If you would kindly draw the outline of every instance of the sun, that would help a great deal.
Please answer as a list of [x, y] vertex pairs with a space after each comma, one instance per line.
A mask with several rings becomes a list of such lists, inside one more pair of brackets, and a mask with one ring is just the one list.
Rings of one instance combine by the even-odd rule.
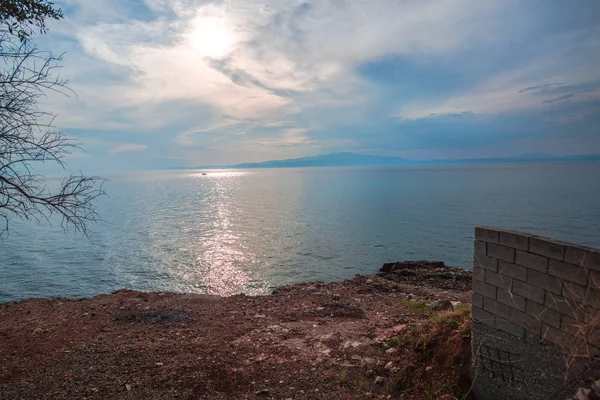
[[192, 25], [192, 29], [188, 37], [189, 45], [204, 56], [212, 58], [221, 58], [227, 55], [231, 51], [235, 41], [235, 37], [232, 31], [227, 25], [225, 21], [221, 18], [203, 16], [195, 19]]

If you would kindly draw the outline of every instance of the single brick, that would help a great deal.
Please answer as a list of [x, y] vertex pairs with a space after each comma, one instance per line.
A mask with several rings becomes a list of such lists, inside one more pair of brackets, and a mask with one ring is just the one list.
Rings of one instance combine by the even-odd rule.
[[472, 317], [476, 320], [481, 322], [491, 327], [494, 327], [495, 317], [494, 315], [482, 309], [475, 306], [473, 306], [472, 309]]
[[472, 305], [477, 307], [479, 308], [483, 308], [483, 301], [484, 297], [481, 295], [476, 293], [472, 293]]
[[548, 239], [544, 239], [535, 237], [531, 237], [529, 241], [529, 252], [544, 256], [550, 258], [560, 260], [562, 261], [564, 258], [565, 247], [557, 242], [554, 242]]
[[600, 291], [600, 272], [596, 271], [590, 271], [590, 274], [588, 284], [589, 287], [599, 289]]
[[472, 285], [472, 290], [473, 292], [489, 298], [496, 299], [496, 287], [477, 280], [473, 280]]
[[484, 310], [489, 312], [497, 316], [505, 318], [510, 318], [510, 310], [511, 308], [507, 306], [489, 298], [484, 298]]
[[512, 278], [507, 276], [501, 275], [491, 271], [487, 271], [485, 277], [485, 282], [487, 283], [506, 290], [510, 289], [512, 285]]
[[474, 252], [478, 254], [485, 255], [487, 255], [487, 243], [483, 241], [475, 240], [474, 243]]
[[569, 333], [568, 334], [576, 337], [581, 335], [581, 334], [585, 335], [587, 330], [586, 327], [575, 320], [571, 318], [566, 316], [562, 316], [560, 329], [564, 332]]
[[548, 258], [541, 256], [518, 250], [517, 249], [515, 257], [515, 263], [522, 266], [542, 272], [547, 272], [548, 264]]
[[558, 346], [567, 352], [576, 344], [576, 338], [575, 338], [567, 333], [560, 330], [551, 326], [544, 324], [541, 331], [541, 337], [546, 340]]
[[584, 259], [583, 266], [584, 267], [588, 269], [600, 272], [600, 250], [586, 250], [586, 255]]
[[527, 309], [526, 313], [534, 317], [539, 320], [560, 329], [561, 319], [561, 314], [541, 304], [539, 304], [533, 301], [529, 300], [527, 303]]
[[561, 280], [557, 278], [544, 273], [539, 272], [529, 269], [527, 277], [527, 283], [546, 290], [553, 293], [560, 294], [562, 293], [562, 284]]
[[537, 302], [543, 305], [545, 297], [545, 290], [543, 289], [518, 280], [513, 281], [512, 293]]
[[487, 270], [491, 270], [492, 271], [497, 272], [497, 270], [498, 260], [495, 258], [479, 254], [474, 254], [474, 267], [479, 266]]
[[479, 266], [474, 266], [473, 272], [473, 276], [472, 274], [474, 280], [482, 281], [482, 283], [485, 279], [485, 269], [484, 269]]
[[515, 249], [508, 247], [495, 244], [491, 243], [488, 243], [487, 248], [487, 252], [488, 256], [513, 263], [515, 258]]
[[527, 277], [527, 268], [514, 264], [505, 261], [499, 260], [498, 267], [498, 272], [499, 274], [515, 278], [522, 281], [526, 281]]
[[513, 335], [521, 339], [525, 338], [525, 332], [524, 328], [514, 323], [498, 317], [496, 319], [496, 329], [498, 329]]
[[574, 300], [570, 300], [561, 296], [548, 293], [547, 292], [544, 304], [545, 306], [571, 318], [578, 320], [583, 320], [585, 317], [586, 311], [584, 306]]
[[600, 271], [600, 250], [594, 249], [584, 248], [573, 246], [567, 246], [566, 248], [564, 260], [569, 263], [586, 268], [591, 270]]
[[515, 249], [519, 249], [527, 251], [529, 244], [529, 235], [507, 232], [499, 232], [499, 244], [510, 247]]
[[540, 334], [541, 326], [541, 321], [534, 317], [523, 312], [519, 311], [515, 309], [511, 309], [510, 320], [515, 323], [532, 332], [538, 335]]
[[548, 272], [549, 274], [563, 279], [569, 281], [585, 285], [588, 283], [589, 271], [586, 269], [574, 265], [551, 259], [549, 263]]
[[586, 255], [586, 250], [580, 247], [572, 246], [566, 246], [565, 253], [564, 261], [578, 266], [583, 266]]
[[562, 296], [569, 300], [573, 300], [583, 305], [593, 307], [600, 310], [600, 291], [596, 290], [595, 288], [584, 286], [569, 282], [564, 282]]
[[490, 243], [498, 243], [499, 241], [499, 235], [498, 231], [490, 228], [484, 227], [476, 227], [475, 230], [475, 239], [478, 240]]
[[525, 312], [526, 310], [526, 299], [510, 291], [498, 288], [496, 297], [498, 302], [507, 305], [520, 311]]

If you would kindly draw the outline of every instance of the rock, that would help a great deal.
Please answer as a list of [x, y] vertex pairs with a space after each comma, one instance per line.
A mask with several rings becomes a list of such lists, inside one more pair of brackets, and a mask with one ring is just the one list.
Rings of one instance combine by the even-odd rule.
[[338, 334], [337, 334], [333, 332], [320, 336], [318, 339], [319, 342], [324, 343], [333, 343], [337, 342], [341, 340]]
[[127, 384], [126, 383], [125, 387], [127, 391], [131, 391], [132, 389], [131, 385]]
[[397, 325], [393, 327], [392, 328], [392, 332], [395, 332], [393, 333], [398, 334], [406, 330], [407, 326], [407, 324], [400, 324], [402, 325]]
[[258, 314], [254, 315], [254, 318], [265, 318], [266, 316], [261, 314]]
[[382, 267], [380, 268], [380, 272], [388, 273], [397, 270], [409, 269], [424, 268], [444, 268], [445, 266], [444, 261], [435, 261], [419, 260], [417, 261], [407, 261], [391, 263], [384, 263]]
[[377, 376], [375, 379], [375, 384], [383, 384], [385, 382], [385, 378], [381, 376]]
[[430, 372], [433, 368], [432, 366], [427, 366], [425, 370], [426, 372]]
[[449, 300], [437, 300], [439, 301], [435, 301], [430, 304], [430, 308], [435, 311], [451, 310], [453, 309], [453, 305], [452, 304]]
[[393, 364], [393, 362], [391, 361], [387, 363], [384, 368], [387, 370], [390, 370], [392, 368]]
[[36, 335], [40, 334], [44, 332], [42, 328], [36, 328], [33, 330], [33, 334]]
[[372, 279], [368, 279], [367, 278], [366, 283], [369, 284], [373, 283], [373, 280]]
[[387, 355], [388, 354], [393, 354], [397, 352], [398, 351], [397, 348], [393, 347], [386, 350]]
[[265, 397], [270, 395], [270, 391], [267, 389], [261, 389], [263, 390], [256, 391], [255, 394], [257, 396], [261, 396]]
[[349, 347], [355, 348], [361, 345], [361, 343], [360, 342], [352, 341], [346, 341], [343, 346], [344, 350], [345, 349], [351, 348]]

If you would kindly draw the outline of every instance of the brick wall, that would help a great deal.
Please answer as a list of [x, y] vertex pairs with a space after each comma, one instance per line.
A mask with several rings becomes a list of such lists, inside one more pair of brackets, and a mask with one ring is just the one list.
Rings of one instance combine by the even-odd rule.
[[503, 398], [530, 399], [567, 398], [573, 391], [572, 386], [582, 376], [600, 377], [600, 363], [587, 357], [572, 357], [573, 355], [600, 354], [600, 250], [580, 246], [524, 233], [487, 227], [476, 227], [475, 231], [472, 312], [473, 317], [472, 342], [474, 362], [473, 392], [479, 400], [491, 400]]
[[600, 250], [579, 246], [529, 234], [486, 227], [476, 227], [475, 231], [473, 283], [473, 318], [491, 327], [511, 334], [519, 338], [527, 336], [542, 338], [567, 350], [584, 341], [600, 348], [600, 330], [597, 324], [600, 312]]

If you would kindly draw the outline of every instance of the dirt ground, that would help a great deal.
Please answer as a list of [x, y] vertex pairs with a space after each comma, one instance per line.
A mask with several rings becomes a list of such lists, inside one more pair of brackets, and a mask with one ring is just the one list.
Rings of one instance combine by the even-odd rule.
[[89, 298], [30, 299], [0, 305], [0, 399], [350, 399], [381, 398], [416, 399], [460, 399], [469, 391], [470, 341], [470, 272], [443, 267], [438, 264], [398, 264], [387, 272], [334, 283], [311, 282], [281, 287], [271, 295], [253, 297], [240, 295], [225, 298], [193, 294], [147, 293], [125, 290]]

